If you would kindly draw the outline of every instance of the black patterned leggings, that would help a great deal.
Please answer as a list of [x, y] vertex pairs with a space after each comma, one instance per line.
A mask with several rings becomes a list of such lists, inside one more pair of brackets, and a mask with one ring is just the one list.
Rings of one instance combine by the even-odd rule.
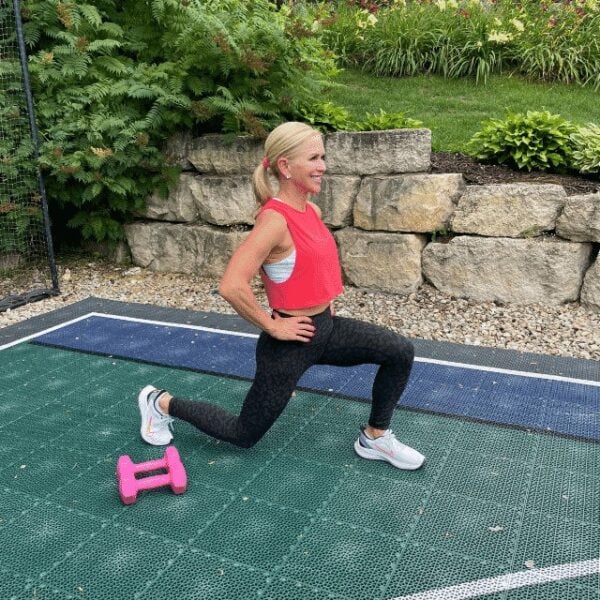
[[279, 341], [263, 332], [259, 337], [256, 350], [256, 374], [252, 385], [245, 399], [239, 416], [235, 416], [219, 407], [205, 402], [193, 401], [175, 397], [171, 401], [169, 411], [170, 415], [188, 422], [212, 437], [246, 448], [251, 447], [259, 441], [274, 423], [287, 405], [300, 378], [310, 366], [320, 364], [347, 366], [369, 363], [381, 365], [374, 379], [372, 394], [372, 405], [368, 424], [374, 428], [388, 429], [395, 406], [407, 383], [414, 359], [413, 345], [407, 339], [385, 328], [356, 320], [333, 316], [328, 309], [312, 318], [316, 331], [310, 342]]

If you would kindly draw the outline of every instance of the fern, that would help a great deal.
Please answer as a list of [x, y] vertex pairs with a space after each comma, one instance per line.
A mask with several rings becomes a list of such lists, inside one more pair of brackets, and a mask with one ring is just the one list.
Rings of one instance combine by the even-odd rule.
[[301, 117], [301, 109], [320, 93], [322, 83], [335, 71], [333, 60], [322, 45], [318, 35], [295, 35], [312, 27], [311, 13], [276, 7], [270, 0], [243, 2], [239, 0], [89, 0], [78, 3], [68, 0], [25, 0], [25, 31], [31, 59], [31, 73], [43, 142], [40, 163], [46, 175], [48, 198], [53, 205], [70, 210], [54, 210], [55, 215], [70, 214], [69, 226], [77, 228], [85, 238], [116, 240], [122, 235], [122, 226], [156, 189], [164, 195], [177, 176], [177, 167], [167, 164], [160, 150], [164, 140], [176, 130], [243, 132], [263, 137], [272, 126], [285, 119]]

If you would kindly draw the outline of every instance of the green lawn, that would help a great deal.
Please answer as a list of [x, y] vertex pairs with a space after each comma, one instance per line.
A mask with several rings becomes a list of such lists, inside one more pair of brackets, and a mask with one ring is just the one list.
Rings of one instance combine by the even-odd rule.
[[464, 151], [466, 143], [475, 132], [479, 130], [481, 121], [494, 117], [502, 118], [508, 110], [515, 112], [524, 112], [528, 110], [548, 110], [580, 125], [591, 121], [600, 124], [600, 92], [587, 88], [556, 83], [550, 84], [528, 82], [518, 77], [498, 76], [491, 77], [486, 85], [476, 83], [471, 79], [447, 79], [437, 76], [421, 76], [410, 78], [379, 77], [349, 70], [340, 74], [330, 92], [330, 100], [347, 108], [351, 113], [360, 118], [367, 112], [376, 113], [382, 108], [388, 112], [403, 111], [410, 117], [421, 120], [426, 128], [432, 129], [433, 151]]

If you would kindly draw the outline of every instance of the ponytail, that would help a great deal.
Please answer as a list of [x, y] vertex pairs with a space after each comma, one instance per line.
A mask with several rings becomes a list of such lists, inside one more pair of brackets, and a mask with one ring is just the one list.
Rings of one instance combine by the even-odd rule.
[[273, 193], [267, 166], [265, 166], [264, 161], [257, 166], [252, 175], [252, 190], [257, 201], [261, 206], [265, 204], [269, 198], [273, 196]]

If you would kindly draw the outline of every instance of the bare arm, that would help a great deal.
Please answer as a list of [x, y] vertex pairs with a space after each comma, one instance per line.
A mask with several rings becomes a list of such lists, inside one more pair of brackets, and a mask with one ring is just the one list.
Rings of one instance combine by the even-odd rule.
[[273, 318], [260, 306], [252, 290], [251, 281], [273, 249], [282, 243], [287, 232], [287, 225], [282, 216], [272, 211], [265, 211], [258, 216], [254, 227], [249, 235], [235, 252], [230, 260], [220, 283], [219, 292], [241, 316], [275, 338], [285, 340], [309, 341], [315, 332], [310, 317], [298, 317], [282, 318], [277, 315]]

